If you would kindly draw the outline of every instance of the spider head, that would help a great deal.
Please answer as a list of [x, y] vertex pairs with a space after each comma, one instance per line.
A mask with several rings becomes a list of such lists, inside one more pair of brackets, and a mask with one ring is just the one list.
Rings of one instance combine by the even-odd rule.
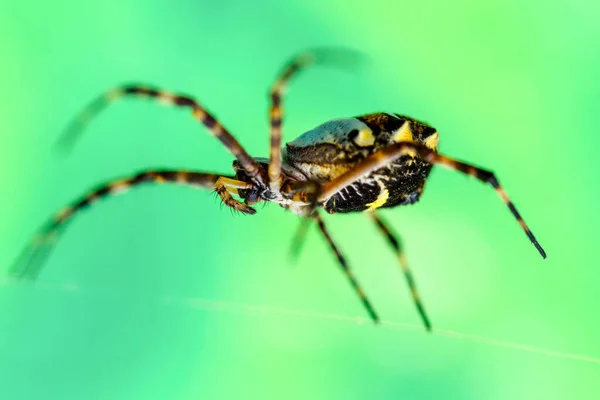
[[[238, 193], [247, 205], [252, 205], [260, 201], [274, 201], [280, 203], [283, 198], [281, 192], [273, 192], [268, 186], [263, 184], [255, 179], [251, 178], [239, 163], [238, 161], [233, 161], [233, 168], [236, 172], [235, 179], [252, 184], [252, 188], [248, 189], [239, 189]], [[299, 181], [303, 181], [307, 179], [299, 170], [284, 162], [281, 165], [282, 177], [284, 181], [288, 179]], [[254, 158], [260, 165], [265, 173], [265, 176], [269, 165], [269, 158]]]

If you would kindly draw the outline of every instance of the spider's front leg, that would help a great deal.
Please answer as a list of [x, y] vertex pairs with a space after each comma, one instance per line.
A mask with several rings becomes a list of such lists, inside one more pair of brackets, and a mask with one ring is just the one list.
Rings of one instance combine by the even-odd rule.
[[59, 139], [57, 144], [64, 149], [70, 149], [80, 137], [84, 129], [94, 117], [104, 110], [107, 106], [124, 97], [148, 98], [160, 103], [190, 110], [192, 116], [206, 128], [210, 134], [219, 140], [224, 146], [238, 161], [248, 176], [259, 182], [265, 181], [265, 171], [247, 152], [237, 140], [209, 111], [193, 98], [187, 95], [171, 93], [165, 90], [136, 85], [124, 85], [110, 90], [93, 101], [74, 119]]
[[9, 275], [19, 279], [35, 279], [40, 273], [45, 261], [50, 254], [59, 236], [64, 230], [75, 215], [88, 206], [103, 198], [122, 193], [133, 187], [146, 183], [170, 183], [210, 189], [214, 189], [226, 205], [244, 213], [253, 214], [255, 210], [232, 198], [232, 194], [237, 194], [237, 190], [241, 188], [247, 188], [249, 184], [231, 178], [209, 173], [181, 170], [149, 170], [141, 172], [130, 177], [112, 181], [100, 186], [61, 210], [42, 227], [9, 270]]
[[219, 196], [225, 205], [237, 211], [247, 214], [255, 214], [256, 210], [245, 204], [233, 198], [231, 194], [239, 195], [239, 189], [245, 190], [252, 189], [253, 185], [248, 183], [230, 178], [223, 177], [221, 176], [216, 182], [214, 187], [215, 191]]

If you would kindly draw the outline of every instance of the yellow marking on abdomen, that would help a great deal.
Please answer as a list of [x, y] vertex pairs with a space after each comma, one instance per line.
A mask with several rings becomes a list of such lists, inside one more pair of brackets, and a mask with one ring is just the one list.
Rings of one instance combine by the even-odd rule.
[[373, 210], [383, 206], [387, 201], [389, 198], [389, 192], [387, 188], [384, 183], [377, 179], [377, 183], [380, 188], [380, 191], [378, 195], [376, 200], [371, 203], [367, 204], [367, 207], [371, 210]]
[[413, 142], [413, 137], [412, 132], [410, 128], [410, 124], [408, 120], [406, 120], [401, 127], [396, 130], [392, 135], [391, 137], [392, 141], [396, 143], [403, 142]]
[[362, 147], [371, 146], [374, 144], [375, 140], [372, 130], [368, 128], [364, 128], [359, 131], [358, 135], [354, 138], [354, 142], [359, 146]]
[[436, 150], [439, 142], [439, 136], [437, 130], [436, 132], [429, 136], [425, 141], [425, 146], [433, 150]]

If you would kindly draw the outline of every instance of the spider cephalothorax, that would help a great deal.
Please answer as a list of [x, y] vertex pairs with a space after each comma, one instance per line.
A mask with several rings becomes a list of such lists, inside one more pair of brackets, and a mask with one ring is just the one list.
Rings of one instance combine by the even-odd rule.
[[55, 238], [77, 212], [101, 198], [143, 183], [174, 183], [213, 189], [225, 205], [246, 214], [256, 213], [252, 205], [260, 201], [276, 203], [309, 221], [314, 220], [335, 254], [346, 276], [373, 320], [378, 322], [378, 317], [337, 246], [333, 241], [319, 213], [321, 208], [330, 213], [342, 213], [366, 211], [396, 252], [414, 302], [426, 328], [432, 329], [399, 242], [375, 211], [380, 208], [387, 208], [418, 202], [433, 164], [437, 164], [469, 175], [483, 182], [492, 185], [542, 256], [547, 256], [491, 172], [437, 153], [439, 133], [427, 124], [399, 114], [377, 113], [327, 122], [305, 133], [282, 147], [282, 93], [287, 83], [297, 72], [314, 63], [327, 63], [351, 59], [357, 55], [348, 51], [331, 49], [303, 53], [287, 64], [271, 89], [270, 125], [271, 129], [270, 158], [252, 158], [228, 130], [195, 100], [187, 96], [136, 85], [129, 85], [114, 89], [92, 102], [61, 139], [62, 144], [69, 145], [77, 138], [86, 122], [111, 102], [125, 96], [147, 97], [171, 105], [190, 109], [194, 117], [234, 155], [234, 176], [183, 170], [146, 170], [125, 178], [106, 183], [66, 207], [48, 222], [13, 266], [10, 273], [17, 278], [36, 278]]

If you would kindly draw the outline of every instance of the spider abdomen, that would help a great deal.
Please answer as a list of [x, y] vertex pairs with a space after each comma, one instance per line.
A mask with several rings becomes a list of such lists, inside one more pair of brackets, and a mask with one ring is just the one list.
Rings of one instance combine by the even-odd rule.
[[[428, 125], [405, 116], [383, 113], [375, 113], [359, 117], [329, 121], [306, 133], [286, 145], [286, 161], [302, 172], [308, 179], [324, 184], [353, 169], [361, 160], [393, 143], [404, 142], [415, 142], [435, 150], [437, 146], [438, 134], [436, 130]], [[321, 204], [330, 213], [354, 212], [413, 203], [419, 199], [426, 179], [431, 169], [431, 164], [416, 156], [404, 155], [388, 165], [360, 178], [337, 192]]]

